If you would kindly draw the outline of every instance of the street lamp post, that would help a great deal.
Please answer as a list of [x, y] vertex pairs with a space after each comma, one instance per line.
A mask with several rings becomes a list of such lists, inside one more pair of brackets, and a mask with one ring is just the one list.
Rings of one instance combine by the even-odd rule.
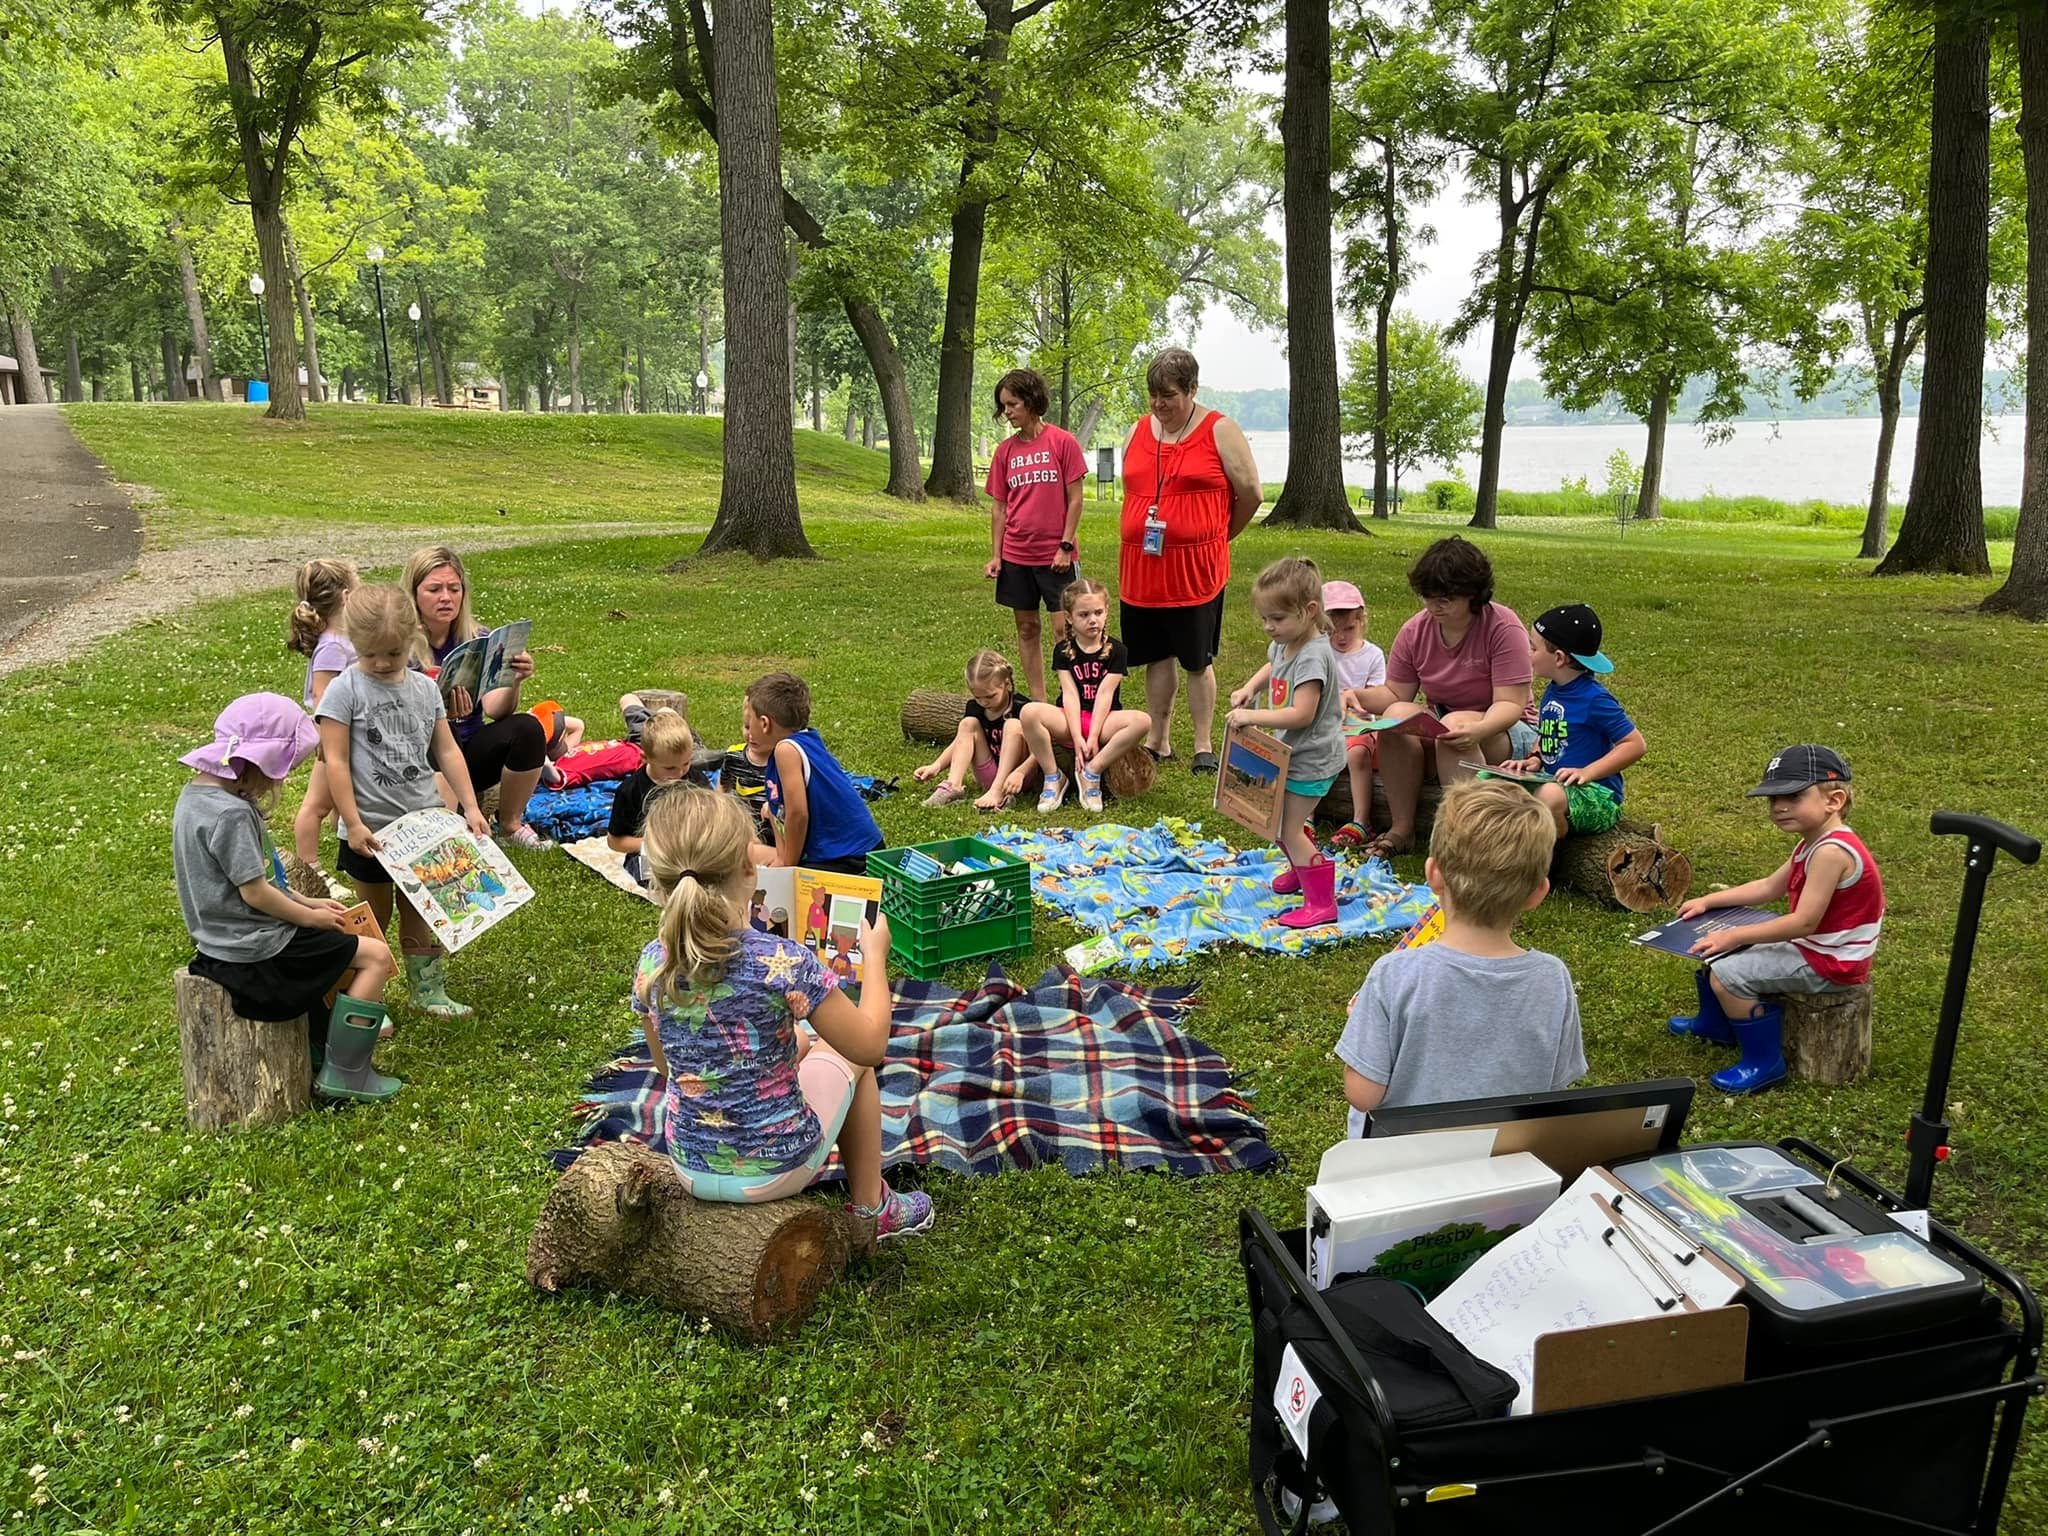
[[706, 372], [701, 370], [694, 376], [697, 393], [697, 415], [708, 415], [708, 396], [709, 378]]
[[379, 245], [370, 245], [366, 253], [373, 267], [380, 329], [380, 337], [385, 387], [383, 398], [384, 403], [391, 403], [395, 398], [391, 374], [385, 307], [381, 283], [381, 267], [386, 251]]
[[259, 320], [259, 348], [263, 365], [263, 377], [267, 382], [268, 368], [267, 341], [267, 318], [262, 300], [266, 285], [264, 279], [259, 272], [249, 278], [249, 290], [254, 298]]
[[416, 378], [417, 403], [424, 404], [424, 393], [423, 370], [421, 358], [421, 347], [420, 324], [422, 313], [420, 305], [415, 301], [408, 306], [407, 316], [413, 322]]

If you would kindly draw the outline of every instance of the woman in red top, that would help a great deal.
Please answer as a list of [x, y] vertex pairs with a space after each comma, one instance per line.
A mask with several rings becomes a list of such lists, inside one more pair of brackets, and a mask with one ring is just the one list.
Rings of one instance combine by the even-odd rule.
[[1170, 758], [1170, 727], [1179, 669], [1186, 671], [1194, 750], [1191, 771], [1212, 774], [1219, 768], [1211, 737], [1217, 688], [1213, 666], [1221, 641], [1223, 600], [1230, 574], [1229, 544], [1251, 521], [1263, 498], [1259, 477], [1246, 439], [1234, 421], [1197, 403], [1197, 360], [1185, 349], [1170, 348], [1153, 359], [1146, 376], [1151, 413], [1136, 424], [1124, 451], [1120, 573], [1120, 630], [1130, 665], [1146, 667], [1146, 710], [1152, 721], [1145, 748], [1162, 761]]
[[1043, 420], [1051, 402], [1043, 376], [1030, 369], [1013, 369], [999, 380], [994, 391], [995, 412], [1015, 430], [995, 448], [985, 486], [992, 501], [992, 553], [983, 574], [996, 583], [996, 602], [1014, 611], [1020, 656], [1030, 697], [1047, 698], [1039, 606], [1052, 612], [1055, 645], [1065, 637], [1063, 592], [1077, 573], [1075, 540], [1083, 502], [1086, 460], [1078, 441], [1060, 426]]

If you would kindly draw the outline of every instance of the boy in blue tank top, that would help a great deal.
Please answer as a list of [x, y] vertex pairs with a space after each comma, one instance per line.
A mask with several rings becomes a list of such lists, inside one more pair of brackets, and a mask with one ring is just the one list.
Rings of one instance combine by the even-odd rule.
[[810, 728], [811, 698], [807, 683], [789, 672], [774, 672], [757, 679], [746, 691], [744, 717], [748, 744], [768, 757], [765, 773], [767, 807], [778, 828], [775, 864], [864, 875], [867, 853], [884, 845], [884, 837], [856, 787], [816, 731]]

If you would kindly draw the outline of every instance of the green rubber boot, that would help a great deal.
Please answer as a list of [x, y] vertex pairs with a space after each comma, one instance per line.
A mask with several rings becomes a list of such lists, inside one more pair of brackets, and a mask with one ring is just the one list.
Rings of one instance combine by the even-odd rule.
[[474, 1009], [450, 998], [445, 989], [445, 955], [437, 952], [429, 955], [406, 954], [405, 962], [412, 1002], [421, 1011], [436, 1017], [455, 1019], [469, 1018]]
[[386, 1012], [384, 1005], [339, 995], [329, 1018], [325, 1055], [312, 1089], [317, 1097], [333, 1101], [380, 1102], [394, 1097], [404, 1085], [400, 1080], [378, 1073], [370, 1062]]

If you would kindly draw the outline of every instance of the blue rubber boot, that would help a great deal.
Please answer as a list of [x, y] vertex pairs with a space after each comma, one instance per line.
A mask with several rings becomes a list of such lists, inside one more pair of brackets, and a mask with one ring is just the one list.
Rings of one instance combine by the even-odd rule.
[[1718, 1045], [1733, 1045], [1737, 1042], [1733, 1027], [1712, 988], [1709, 969], [1703, 966], [1696, 970], [1695, 978], [1699, 1004], [1698, 1013], [1690, 1016], [1670, 1016], [1668, 1026], [1674, 1035], [1690, 1036]]
[[1718, 1090], [1733, 1094], [1747, 1094], [1772, 1085], [1787, 1076], [1787, 1068], [1782, 1055], [1782, 1006], [1773, 1004], [1766, 1006], [1755, 1018], [1731, 1021], [1742, 1055], [1737, 1063], [1712, 1075], [1711, 1082]]

